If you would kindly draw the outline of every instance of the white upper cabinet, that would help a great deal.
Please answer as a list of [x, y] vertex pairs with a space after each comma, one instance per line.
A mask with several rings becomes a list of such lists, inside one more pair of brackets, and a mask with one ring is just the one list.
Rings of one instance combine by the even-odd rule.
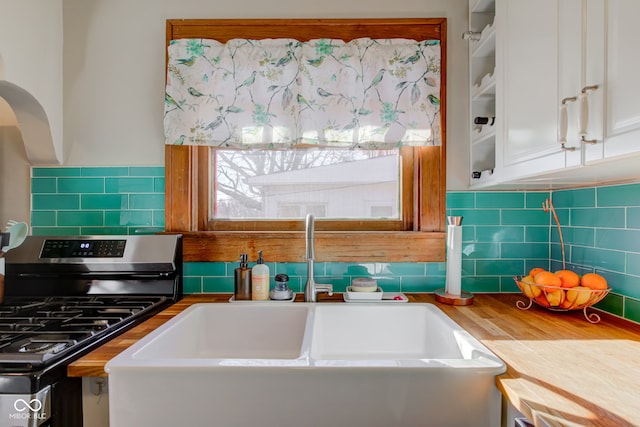
[[[494, 172], [490, 180], [471, 178], [471, 186], [536, 187], [590, 183], [632, 178], [638, 175], [635, 156], [640, 154], [640, 86], [636, 71], [640, 64], [640, 50], [636, 47], [640, 36], [640, 0], [495, 0], [494, 38], [495, 42], [495, 67], [492, 92], [496, 118], [493, 132]], [[478, 137], [472, 129], [472, 168], [479, 163], [479, 151], [474, 149]], [[470, 52], [471, 81], [477, 80], [478, 66]], [[471, 86], [471, 121], [479, 109]], [[470, 27], [472, 23], [472, 6], [479, 2], [470, 0]]]
[[640, 82], [637, 71], [640, 66], [640, 51], [637, 44], [640, 39], [640, 27], [638, 20], [640, 13], [640, 0], [585, 0], [585, 16], [587, 25], [586, 44], [585, 85], [599, 87], [589, 93], [586, 100], [588, 108], [588, 122], [586, 140], [592, 140], [594, 144], [585, 144], [585, 164], [605, 160], [629, 156], [640, 152]]

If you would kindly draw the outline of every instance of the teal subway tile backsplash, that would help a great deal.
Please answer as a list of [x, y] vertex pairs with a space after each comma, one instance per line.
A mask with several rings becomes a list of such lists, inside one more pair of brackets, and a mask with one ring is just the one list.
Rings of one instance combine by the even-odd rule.
[[[492, 191], [488, 192], [452, 191], [447, 194], [447, 215], [464, 215], [463, 228], [462, 288], [471, 292], [518, 292], [512, 276], [525, 275], [533, 266], [554, 270], [562, 268], [562, 253], [557, 228], [550, 213], [542, 211], [542, 202], [552, 197], [561, 224], [565, 243], [565, 259], [567, 267], [581, 274], [594, 271], [604, 275], [612, 287], [610, 295], [598, 304], [598, 308], [640, 322], [640, 183], [553, 191]], [[31, 180], [32, 204], [31, 222], [33, 235], [121, 234], [155, 233], [163, 230], [165, 178], [163, 166], [33, 167]], [[386, 291], [431, 292], [445, 286], [446, 262], [410, 263], [316, 263], [314, 272], [318, 281], [333, 282], [336, 292], [343, 292], [354, 277], [375, 277]], [[220, 292], [233, 293], [233, 274], [238, 262], [186, 262], [184, 266], [184, 293]], [[307, 273], [305, 263], [271, 263], [266, 254], [272, 277], [279, 273], [287, 273], [294, 292], [302, 292]]]
[[89, 234], [129, 234], [152, 233], [164, 230], [164, 168], [155, 166], [117, 167], [102, 167], [32, 167], [31, 190], [32, 209], [31, 216], [31, 223], [33, 234], [47, 235], [58, 234], [66, 235]]

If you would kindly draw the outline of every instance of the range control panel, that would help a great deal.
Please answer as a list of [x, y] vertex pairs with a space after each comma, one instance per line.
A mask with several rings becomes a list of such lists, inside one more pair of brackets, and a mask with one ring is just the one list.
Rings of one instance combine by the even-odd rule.
[[86, 258], [123, 258], [126, 244], [126, 240], [122, 239], [90, 239], [84, 240], [62, 239], [45, 240], [41, 251], [40, 258], [73, 258], [77, 257]]

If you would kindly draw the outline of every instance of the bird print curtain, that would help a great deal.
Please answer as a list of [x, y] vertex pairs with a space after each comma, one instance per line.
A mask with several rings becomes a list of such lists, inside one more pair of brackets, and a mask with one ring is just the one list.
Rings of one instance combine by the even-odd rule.
[[404, 146], [440, 145], [440, 42], [436, 40], [378, 39], [360, 38], [348, 42], [332, 39], [320, 39], [303, 42], [292, 39], [268, 39], [260, 40], [234, 39], [224, 43], [207, 39], [173, 39], [168, 48], [168, 63], [164, 118], [166, 144], [205, 145], [226, 148], [287, 148], [311, 146], [382, 149]]

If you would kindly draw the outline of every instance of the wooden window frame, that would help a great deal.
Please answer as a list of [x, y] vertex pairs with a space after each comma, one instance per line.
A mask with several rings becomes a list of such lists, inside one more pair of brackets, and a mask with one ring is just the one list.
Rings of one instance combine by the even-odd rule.
[[[400, 262], [445, 261], [446, 127], [446, 18], [403, 18], [397, 19], [333, 19], [167, 20], [167, 46], [171, 40], [183, 38], [210, 38], [225, 42], [232, 38], [249, 38], [254, 39], [287, 37], [302, 40], [318, 38], [335, 38], [346, 40], [362, 37], [382, 38], [439, 39], [442, 47], [441, 104], [442, 144], [438, 147], [402, 148], [402, 218], [398, 221], [366, 221], [366, 226], [355, 221], [316, 221], [316, 260], [330, 262]], [[219, 221], [214, 223], [215, 231], [206, 231], [210, 226], [208, 217], [211, 175], [209, 147], [165, 145], [165, 230], [169, 233], [182, 233], [184, 237], [184, 261], [235, 261], [243, 251], [253, 256], [262, 249], [270, 262], [303, 262], [305, 249], [303, 221], [269, 221], [251, 222]]]

